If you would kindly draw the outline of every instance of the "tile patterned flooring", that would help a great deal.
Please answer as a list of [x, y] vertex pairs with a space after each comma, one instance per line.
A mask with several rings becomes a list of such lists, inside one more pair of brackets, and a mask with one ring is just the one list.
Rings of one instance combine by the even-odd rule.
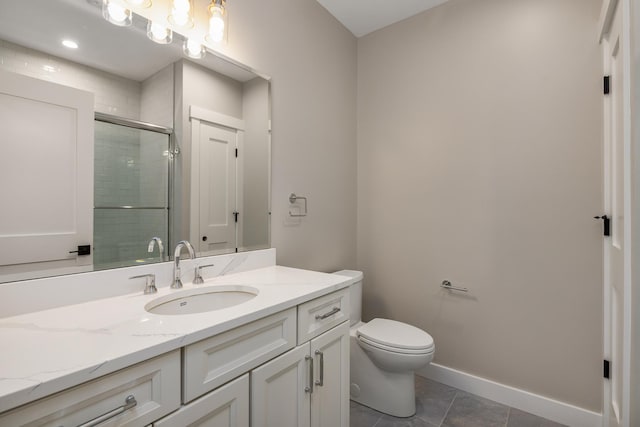
[[350, 427], [567, 427], [555, 422], [512, 408], [416, 375], [416, 414], [409, 418], [396, 418], [378, 412], [352, 401], [350, 409]]

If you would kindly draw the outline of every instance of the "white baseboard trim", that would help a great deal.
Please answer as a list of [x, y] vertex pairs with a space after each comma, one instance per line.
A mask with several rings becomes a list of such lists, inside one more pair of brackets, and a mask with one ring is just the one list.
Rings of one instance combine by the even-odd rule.
[[416, 372], [416, 374], [424, 377], [479, 396], [492, 400], [496, 402], [528, 412], [571, 427], [602, 427], [602, 415], [576, 406], [565, 403], [509, 386], [437, 364], [432, 363], [426, 367]]

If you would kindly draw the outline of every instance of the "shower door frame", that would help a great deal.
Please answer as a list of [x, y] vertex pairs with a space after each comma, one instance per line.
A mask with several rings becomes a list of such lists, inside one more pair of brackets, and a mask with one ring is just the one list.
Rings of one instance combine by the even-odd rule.
[[[165, 242], [165, 247], [170, 247], [174, 233], [173, 209], [174, 205], [175, 185], [174, 181], [175, 173], [175, 158], [179, 153], [176, 142], [174, 129], [155, 124], [99, 112], [95, 112], [94, 119], [96, 121], [127, 127], [139, 130], [144, 130], [167, 135], [169, 139], [168, 173], [167, 218], [167, 242]], [[163, 262], [170, 260], [170, 255], [167, 251], [164, 256]], [[96, 209], [94, 202], [94, 210]]]

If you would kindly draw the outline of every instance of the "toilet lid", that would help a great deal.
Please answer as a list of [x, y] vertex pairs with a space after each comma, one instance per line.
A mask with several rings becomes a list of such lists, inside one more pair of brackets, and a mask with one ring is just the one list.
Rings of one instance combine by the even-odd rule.
[[357, 335], [364, 338], [372, 343], [376, 343], [381, 345], [398, 349], [417, 350], [430, 350], [434, 345], [433, 339], [429, 334], [422, 330], [413, 326], [400, 322], [388, 319], [376, 318], [358, 328]]

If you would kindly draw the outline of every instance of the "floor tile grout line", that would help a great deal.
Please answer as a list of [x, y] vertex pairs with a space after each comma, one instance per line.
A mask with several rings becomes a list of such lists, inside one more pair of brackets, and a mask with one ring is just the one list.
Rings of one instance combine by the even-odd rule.
[[452, 406], [455, 400], [458, 396], [459, 391], [457, 390], [454, 395], [454, 396], [451, 401], [440, 422], [438, 426], [439, 427], [441, 427]]
[[508, 407], [507, 415], [506, 420], [504, 426], [504, 427], [508, 427], [510, 416], [512, 408], [510, 407]]

